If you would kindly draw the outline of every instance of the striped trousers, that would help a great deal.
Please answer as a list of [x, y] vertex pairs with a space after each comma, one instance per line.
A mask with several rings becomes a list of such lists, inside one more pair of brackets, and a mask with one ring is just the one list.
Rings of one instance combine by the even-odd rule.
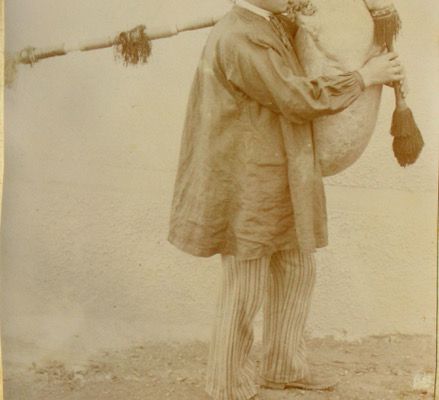
[[263, 356], [260, 373], [263, 380], [278, 383], [290, 383], [302, 378], [308, 373], [305, 352], [304, 329], [310, 306], [312, 292], [315, 284], [315, 262], [313, 253], [305, 254], [290, 250], [276, 252], [272, 256], [249, 260], [237, 260], [232, 256], [222, 256], [223, 272], [218, 298], [212, 338], [209, 351], [206, 379], [206, 392], [215, 400], [248, 400], [257, 394], [257, 390], [255, 369], [249, 355], [253, 341], [253, 320], [263, 304]]

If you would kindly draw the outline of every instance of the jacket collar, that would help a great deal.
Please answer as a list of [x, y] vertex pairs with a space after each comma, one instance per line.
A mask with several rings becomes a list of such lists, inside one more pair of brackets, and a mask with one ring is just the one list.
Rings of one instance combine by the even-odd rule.
[[261, 16], [267, 20], [271, 19], [270, 18], [273, 14], [269, 11], [262, 8], [258, 7], [253, 4], [252, 4], [245, 0], [240, 0], [237, 2], [237, 6], [248, 10], [260, 16]]

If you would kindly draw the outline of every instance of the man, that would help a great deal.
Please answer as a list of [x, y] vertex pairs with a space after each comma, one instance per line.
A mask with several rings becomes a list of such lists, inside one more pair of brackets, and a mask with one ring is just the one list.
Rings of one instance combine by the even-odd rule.
[[262, 386], [275, 389], [294, 387], [306, 389], [325, 389], [332, 386], [331, 382], [318, 381], [307, 367], [303, 334], [315, 280], [314, 250], [327, 244], [325, 199], [319, 163], [314, 150], [311, 123], [313, 118], [341, 111], [352, 103], [367, 86], [403, 79], [402, 67], [396, 55], [392, 53], [373, 58], [359, 71], [314, 79], [305, 78], [291, 42], [295, 26], [280, 14], [286, 12], [291, 0], [250, 0], [239, 2], [212, 30], [205, 46], [194, 80], [189, 100], [182, 142], [170, 224], [169, 241], [187, 253], [203, 257], [221, 254], [223, 275], [208, 362], [206, 391], [214, 400], [247, 400], [258, 396], [253, 367], [248, 357], [253, 340], [252, 322], [264, 299], [263, 361], [260, 373]]

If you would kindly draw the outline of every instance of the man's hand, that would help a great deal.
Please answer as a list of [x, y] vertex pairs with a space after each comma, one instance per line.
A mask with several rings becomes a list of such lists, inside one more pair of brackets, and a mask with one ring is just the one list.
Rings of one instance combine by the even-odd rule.
[[401, 81], [404, 79], [403, 68], [398, 56], [395, 52], [389, 52], [371, 58], [362, 68], [358, 70], [362, 77], [366, 87], [374, 85], [380, 85], [395, 81]]
[[[394, 88], [396, 82], [400, 83], [401, 87], [401, 93], [404, 99], [408, 94], [409, 92], [408, 82], [407, 84], [407, 79], [404, 67], [401, 64], [403, 77], [401, 80], [395, 81], [390, 81], [383, 84], [391, 88]], [[368, 61], [371, 59], [380, 55], [388, 53], [387, 49], [378, 47], [379, 46], [372, 46], [368, 55], [366, 59]]]
[[404, 68], [403, 70], [404, 77], [402, 80], [398, 81], [390, 82], [384, 84], [387, 86], [393, 88], [395, 87], [395, 83], [399, 83], [400, 85], [401, 93], [403, 98], [406, 98], [409, 92], [409, 88], [406, 75], [405, 72]]

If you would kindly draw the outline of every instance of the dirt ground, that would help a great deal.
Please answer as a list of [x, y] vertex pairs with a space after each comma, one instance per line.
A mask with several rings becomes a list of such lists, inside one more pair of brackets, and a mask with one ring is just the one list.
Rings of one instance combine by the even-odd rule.
[[[43, 365], [33, 364], [20, 369], [5, 367], [5, 400], [168, 400], [196, 400], [209, 399], [203, 390], [207, 352], [207, 344], [202, 342], [187, 343], [148, 343], [121, 351], [103, 351], [82, 365], [68, 366], [55, 360]], [[372, 337], [358, 342], [341, 342], [330, 338], [310, 340], [309, 345], [309, 355], [311, 366], [317, 373], [335, 376], [339, 382], [335, 390], [328, 392], [314, 392], [298, 390], [259, 390], [263, 400], [291, 400], [296, 399], [313, 400], [406, 400], [433, 399], [435, 355], [434, 338], [415, 336]], [[260, 346], [256, 344], [252, 354], [258, 364]]]

